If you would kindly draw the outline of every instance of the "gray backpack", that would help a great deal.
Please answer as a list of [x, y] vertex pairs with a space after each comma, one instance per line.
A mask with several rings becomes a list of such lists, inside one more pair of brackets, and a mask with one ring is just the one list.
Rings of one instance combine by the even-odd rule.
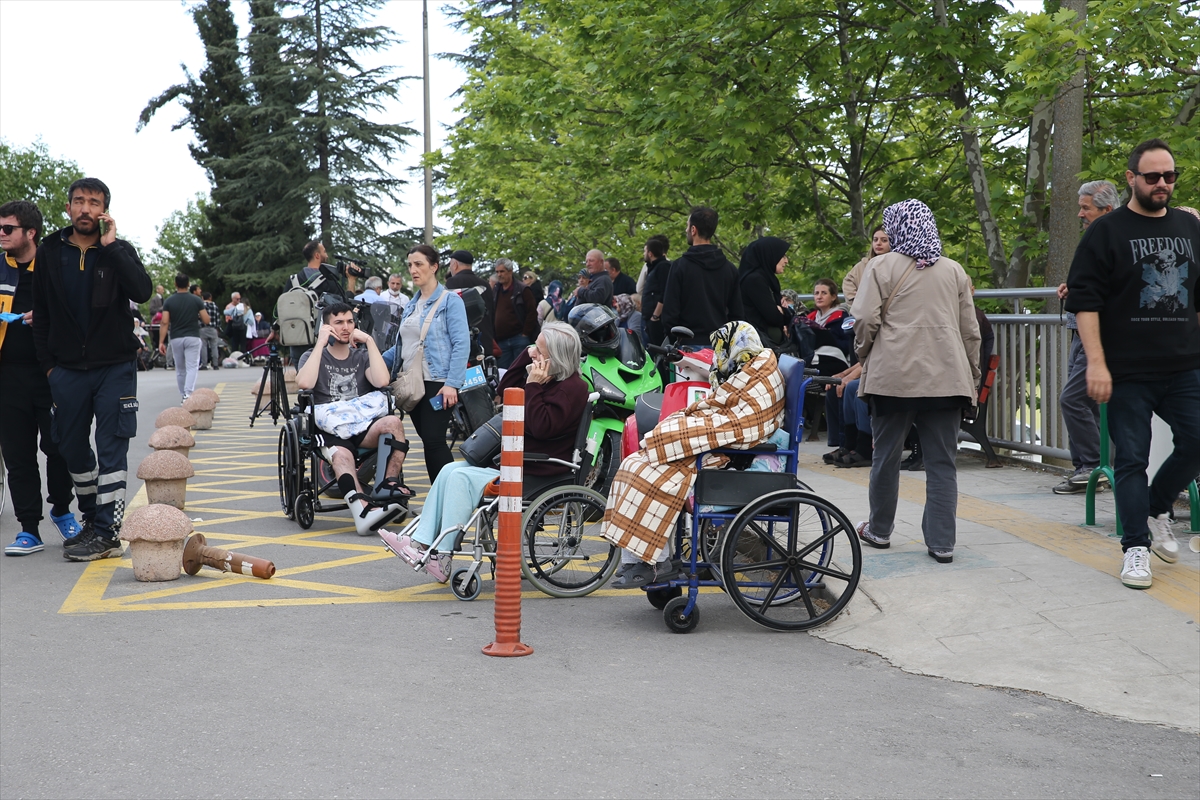
[[283, 293], [278, 300], [276, 308], [276, 319], [279, 326], [279, 340], [282, 345], [310, 347], [315, 343], [316, 306], [316, 295], [312, 291], [302, 288], [296, 288]]

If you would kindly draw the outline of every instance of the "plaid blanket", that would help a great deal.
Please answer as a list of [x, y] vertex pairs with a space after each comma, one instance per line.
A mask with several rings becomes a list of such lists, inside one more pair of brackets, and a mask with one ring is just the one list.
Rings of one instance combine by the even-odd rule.
[[[643, 440], [643, 448], [625, 459], [613, 480], [605, 512], [602, 536], [616, 545], [628, 549], [648, 564], [662, 560], [670, 533], [697, 476], [695, 456], [713, 449], [731, 447], [751, 447], [765, 440], [782, 425], [784, 409], [784, 383], [774, 354], [766, 349], [709, 396], [662, 420]], [[703, 463], [706, 468], [722, 465], [726, 457], [712, 456]]]

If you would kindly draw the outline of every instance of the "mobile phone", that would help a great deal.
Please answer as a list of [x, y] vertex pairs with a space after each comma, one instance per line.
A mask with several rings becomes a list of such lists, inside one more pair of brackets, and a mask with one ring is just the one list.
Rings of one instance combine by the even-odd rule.
[[444, 404], [444, 398], [441, 394], [437, 394], [429, 400], [431, 406], [435, 411], [439, 411], [443, 410]]
[[102, 236], [106, 235], [108, 227], [107, 223], [102, 219], [98, 219], [98, 226], [101, 237]]

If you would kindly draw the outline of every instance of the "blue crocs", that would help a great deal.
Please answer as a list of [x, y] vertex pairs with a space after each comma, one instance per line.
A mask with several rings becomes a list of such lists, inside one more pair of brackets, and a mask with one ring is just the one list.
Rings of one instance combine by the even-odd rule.
[[39, 552], [44, 550], [44, 544], [33, 534], [26, 532], [21, 532], [13, 543], [5, 548], [5, 556], [21, 556]]
[[51, 513], [50, 518], [59, 531], [64, 541], [76, 536], [80, 533], [81, 527], [73, 513], [69, 512], [61, 516], [55, 516]]

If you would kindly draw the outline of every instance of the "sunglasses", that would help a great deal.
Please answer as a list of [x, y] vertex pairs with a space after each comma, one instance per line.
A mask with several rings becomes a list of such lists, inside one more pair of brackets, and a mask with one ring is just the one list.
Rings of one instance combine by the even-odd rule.
[[1179, 170], [1163, 172], [1139, 172], [1135, 171], [1134, 174], [1140, 176], [1145, 180], [1146, 184], [1152, 186], [1157, 184], [1161, 178], [1166, 184], [1171, 185], [1175, 183], [1180, 174]]
[[0, 230], [6, 235], [11, 235], [15, 229], [29, 229], [29, 226], [17, 225], [6, 224], [4, 225], [0, 225]]

